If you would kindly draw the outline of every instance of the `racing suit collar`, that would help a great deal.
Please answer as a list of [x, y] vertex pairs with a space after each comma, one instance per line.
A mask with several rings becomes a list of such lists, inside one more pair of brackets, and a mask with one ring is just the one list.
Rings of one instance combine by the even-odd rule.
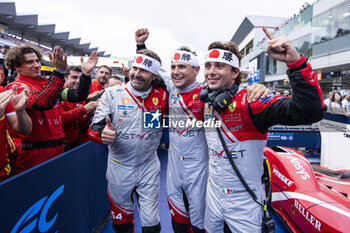
[[140, 97], [143, 99], [144, 99], [148, 96], [151, 91], [152, 91], [153, 87], [151, 85], [150, 88], [148, 90], [144, 91], [139, 91], [132, 87], [131, 82], [129, 82], [126, 84], [126, 88], [135, 96]]
[[199, 83], [196, 81], [194, 81], [194, 82], [187, 86], [187, 87], [180, 89], [175, 87], [175, 91], [179, 93], [184, 93], [192, 91], [199, 86]]

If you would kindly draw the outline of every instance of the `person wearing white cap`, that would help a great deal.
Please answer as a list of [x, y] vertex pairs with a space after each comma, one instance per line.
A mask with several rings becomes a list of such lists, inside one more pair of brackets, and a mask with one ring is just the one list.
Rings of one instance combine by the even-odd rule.
[[[268, 128], [275, 124], [300, 124], [316, 122], [323, 118], [322, 104], [323, 105], [321, 89], [317, 81], [317, 75], [312, 70], [305, 57], [300, 55], [288, 40], [284, 38], [275, 39], [273, 35], [263, 27], [265, 33], [271, 40], [268, 44], [266, 52], [273, 58], [286, 63], [289, 69], [287, 72], [293, 89], [293, 97], [269, 96], [252, 103], [248, 103], [246, 89], [239, 90], [240, 78], [240, 64], [241, 56], [237, 45], [232, 42], [214, 42], [209, 46], [205, 62], [205, 69], [204, 73], [208, 86], [202, 89], [201, 100], [205, 102], [205, 118], [214, 119], [222, 123], [218, 131], [205, 128], [209, 154], [209, 175], [207, 187], [206, 206], [204, 225], [207, 232], [212, 233], [223, 232], [225, 221], [232, 232], [262, 232], [263, 220], [268, 218], [264, 209], [264, 191], [262, 183], [264, 150], [266, 144]], [[236, 174], [240, 174], [242, 179]]]
[[328, 93], [328, 99], [327, 97], [324, 101], [324, 109], [327, 111], [325, 112], [331, 113], [330, 104], [331, 104], [334, 93], [333, 91], [332, 91]]
[[[150, 50], [142, 50], [137, 52], [130, 71], [130, 82], [124, 85], [117, 85], [106, 89], [100, 100], [89, 130], [89, 135], [92, 140], [98, 143], [108, 144], [108, 158], [106, 175], [108, 183], [108, 195], [111, 207], [111, 213], [114, 232], [130, 233], [134, 231], [134, 203], [132, 197], [135, 192], [139, 208], [140, 219], [143, 233], [159, 233], [161, 228], [159, 214], [160, 170], [160, 163], [156, 153], [162, 134], [161, 119], [166, 110], [167, 98], [167, 92], [156, 85], [160, 79], [158, 73], [161, 63], [159, 56]], [[150, 124], [145, 125], [144, 119], [148, 119]]]
[[287, 90], [286, 89], [283, 93], [284, 98], [285, 97], [288, 97], [290, 94], [291, 93]]

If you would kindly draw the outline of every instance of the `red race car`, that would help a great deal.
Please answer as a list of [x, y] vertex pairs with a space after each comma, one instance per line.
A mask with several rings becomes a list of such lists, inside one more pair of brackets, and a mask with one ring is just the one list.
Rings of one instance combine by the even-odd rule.
[[265, 170], [269, 177], [266, 188], [269, 203], [272, 207], [284, 221], [291, 232], [350, 232], [350, 171], [334, 171], [319, 167], [313, 168], [303, 154], [294, 149], [283, 147], [266, 148], [264, 152], [266, 157]]

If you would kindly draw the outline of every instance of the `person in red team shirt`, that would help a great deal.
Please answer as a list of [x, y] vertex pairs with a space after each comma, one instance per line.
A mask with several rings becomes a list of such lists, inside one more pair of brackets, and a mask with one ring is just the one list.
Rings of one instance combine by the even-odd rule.
[[54, 65], [55, 69], [49, 80], [40, 76], [40, 71], [42, 56], [40, 51], [30, 46], [19, 46], [10, 49], [5, 60], [6, 66], [10, 69], [15, 70], [20, 74], [16, 81], [9, 84], [5, 89], [10, 89], [15, 85], [21, 90], [22, 84], [28, 85], [30, 94], [29, 100], [26, 110], [32, 120], [33, 126], [33, 130], [28, 136], [20, 135], [21, 142], [13, 162], [13, 173], [16, 174], [29, 168], [39, 164], [64, 152], [63, 145], [63, 137], [64, 137], [61, 112], [58, 103], [60, 99], [76, 102], [86, 99], [91, 82], [90, 73], [95, 66], [98, 58], [96, 52], [92, 52], [87, 62], [82, 64], [83, 74], [80, 79], [80, 84], [78, 89], [63, 89], [64, 81], [64, 72], [67, 67], [67, 57], [59, 46], [54, 47], [53, 54], [49, 53], [50, 62]]
[[[18, 133], [22, 134], [27, 135], [31, 132], [32, 128], [32, 122], [25, 110], [25, 108], [28, 102], [28, 95], [29, 97], [28, 89], [20, 94], [17, 93], [17, 87], [15, 86], [10, 90], [6, 91], [4, 87], [0, 86], [0, 181], [4, 180], [10, 174], [11, 170], [9, 159], [9, 155], [15, 152], [15, 147], [7, 129], [7, 123]], [[4, 80], [4, 76], [3, 69], [0, 65], [0, 85]]]
[[[82, 143], [82, 138], [87, 138], [87, 128], [83, 129], [84, 126], [88, 124], [92, 117], [97, 105], [97, 101], [91, 101], [87, 103], [84, 101], [76, 103], [72, 103], [67, 101], [60, 101], [60, 108], [62, 112], [63, 130], [65, 134], [64, 141], [64, 150], [66, 151], [73, 148], [78, 145]], [[65, 73], [65, 87], [71, 89], [77, 89], [79, 86], [79, 78], [82, 74], [81, 68], [77, 66], [70, 66]]]
[[108, 83], [108, 79], [111, 77], [112, 69], [109, 67], [105, 65], [103, 65], [99, 67], [97, 73], [97, 79], [96, 79], [92, 81], [90, 90], [89, 94], [92, 94], [97, 91], [101, 91], [98, 93], [103, 93], [101, 92], [104, 88], [106, 83], [107, 84]]

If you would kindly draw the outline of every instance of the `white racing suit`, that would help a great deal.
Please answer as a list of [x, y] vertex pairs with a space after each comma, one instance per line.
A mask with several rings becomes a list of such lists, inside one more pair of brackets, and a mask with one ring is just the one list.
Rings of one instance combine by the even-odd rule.
[[[208, 174], [208, 154], [205, 136], [203, 127], [196, 127], [195, 121], [203, 121], [203, 115], [204, 105], [199, 98], [200, 86], [196, 81], [180, 91], [169, 79], [166, 84], [169, 95], [169, 139], [170, 143], [167, 170], [167, 188], [168, 202], [172, 219], [172, 225], [175, 232], [204, 232], [205, 193]], [[179, 125], [181, 121], [184, 122], [184, 126]], [[193, 123], [188, 125], [185, 124], [191, 122]]]
[[[323, 117], [322, 102], [322, 93], [315, 73], [312, 73], [311, 67], [306, 61], [304, 56], [300, 60], [288, 65], [289, 69], [287, 72], [293, 89], [293, 98], [287, 97], [270, 96], [253, 103], [248, 104], [246, 90], [241, 90], [235, 95], [229, 107], [225, 110], [219, 113], [215, 111], [206, 104], [205, 113], [205, 118], [214, 118], [222, 122], [221, 132], [228, 149], [241, 174], [252, 191], [257, 195], [259, 203], [263, 204], [264, 192], [261, 178], [263, 174], [263, 152], [266, 142], [268, 128], [275, 124], [293, 125], [310, 123], [319, 121]], [[232, 232], [261, 232], [263, 211], [262, 207], [254, 201], [237, 176], [230, 163], [215, 129], [206, 129], [206, 135], [209, 153], [209, 176], [207, 188], [205, 223], [205, 228], [208, 233], [217, 233], [222, 232], [225, 221]]]
[[[109, 146], [107, 169], [106, 177], [108, 181], [108, 195], [110, 200], [113, 228], [118, 232], [133, 232], [134, 208], [134, 204], [132, 198], [134, 192], [138, 198], [139, 210], [141, 223], [143, 232], [160, 232], [159, 218], [160, 164], [157, 154], [157, 149], [162, 133], [162, 127], [147, 129], [144, 128], [144, 112], [158, 112], [165, 115], [167, 100], [167, 94], [163, 89], [151, 87], [148, 91], [140, 92], [134, 89], [129, 82], [128, 84], [115, 86], [106, 89], [100, 100], [92, 122], [89, 132], [90, 137], [96, 142], [101, 143], [101, 133], [106, 123], [105, 120], [106, 116], [110, 116], [116, 131], [116, 137], [114, 143]], [[149, 122], [154, 123], [154, 127], [161, 126], [161, 118], [156, 119], [152, 122], [153, 114], [150, 118], [145, 118]], [[157, 122], [160, 119], [159, 126]]]

